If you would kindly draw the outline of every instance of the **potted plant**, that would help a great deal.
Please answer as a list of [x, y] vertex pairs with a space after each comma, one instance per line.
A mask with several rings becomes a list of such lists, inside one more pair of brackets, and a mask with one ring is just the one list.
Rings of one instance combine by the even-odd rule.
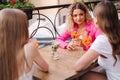
[[24, 0], [0, 0], [0, 9], [7, 8], [15, 8], [23, 10], [27, 15], [28, 17], [28, 19], [32, 19], [32, 12], [35, 6], [27, 0], [28, 1]]

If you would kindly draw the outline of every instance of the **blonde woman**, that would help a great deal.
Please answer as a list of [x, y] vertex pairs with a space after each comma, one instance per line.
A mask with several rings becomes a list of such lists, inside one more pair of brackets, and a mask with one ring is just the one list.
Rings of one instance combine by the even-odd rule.
[[[74, 31], [78, 31], [81, 35], [82, 36], [88, 35], [92, 37], [92, 42], [94, 41], [96, 37], [100, 34], [100, 31], [96, 29], [91, 17], [91, 16], [87, 7], [84, 3], [80, 2], [76, 2], [76, 3], [71, 4], [69, 8], [69, 12], [67, 16], [66, 26], [67, 28], [64, 33], [63, 33], [59, 36], [56, 38], [56, 42], [59, 42], [60, 43], [60, 47], [66, 49], [73, 50], [77, 49], [75, 48], [81, 44], [75, 43], [73, 42], [75, 41], [72, 41], [68, 43], [66, 43], [66, 39], [67, 41], [70, 37], [71, 39], [71, 32]], [[83, 49], [86, 50], [89, 48], [85, 46], [84, 47], [83, 45]]]
[[28, 32], [28, 23], [26, 14], [24, 12], [17, 9], [11, 9], [5, 8], [7, 9], [2, 9], [0, 12], [0, 80], [32, 80], [32, 78], [33, 72], [35, 67], [34, 64], [41, 70], [45, 72], [48, 72], [48, 65], [45, 60], [41, 57], [39, 52], [37, 48], [36, 49], [34, 45], [32, 40], [31, 42], [29, 39]]

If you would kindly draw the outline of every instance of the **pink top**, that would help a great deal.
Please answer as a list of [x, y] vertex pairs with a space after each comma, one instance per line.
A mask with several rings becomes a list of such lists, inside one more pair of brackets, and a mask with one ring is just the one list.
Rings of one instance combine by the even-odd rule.
[[[94, 23], [92, 22], [86, 22], [85, 26], [85, 30], [88, 35], [92, 37], [92, 43], [98, 35], [102, 33], [96, 28]], [[60, 43], [60, 47], [65, 49], [68, 43], [65, 41], [70, 38], [71, 38], [71, 31], [70, 33], [67, 29], [65, 32], [60, 35], [60, 36], [55, 39], [55, 41]], [[76, 24], [74, 24], [74, 30], [77, 30], [78, 29], [78, 25]], [[83, 49], [86, 50], [89, 48], [85, 46], [84, 45]]]

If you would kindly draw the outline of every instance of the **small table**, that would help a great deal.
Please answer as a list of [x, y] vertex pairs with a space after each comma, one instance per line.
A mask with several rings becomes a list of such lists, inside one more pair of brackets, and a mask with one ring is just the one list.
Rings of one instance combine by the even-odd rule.
[[39, 70], [36, 70], [34, 75], [42, 80], [70, 80], [70, 79], [72, 80], [73, 77], [76, 77], [76, 75], [78, 76], [77, 74], [81, 74], [79, 76], [83, 74], [87, 71], [86, 70], [82, 72], [76, 72], [73, 68], [73, 66], [78, 59], [86, 52], [81, 49], [82, 50], [70, 51], [63, 49], [59, 48], [58, 51], [59, 56], [59, 60], [54, 60], [52, 56], [52, 53], [51, 46], [48, 46], [40, 49], [39, 49], [41, 56], [46, 60], [49, 65], [49, 73], [45, 73]]

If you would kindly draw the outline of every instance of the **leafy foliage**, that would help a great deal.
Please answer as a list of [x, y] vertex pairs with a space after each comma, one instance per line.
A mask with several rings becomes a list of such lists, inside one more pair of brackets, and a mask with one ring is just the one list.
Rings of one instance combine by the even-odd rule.
[[[24, 8], [34, 8], [35, 7], [32, 3], [28, 2], [24, 2], [24, 0], [11, 0], [7, 2], [7, 0], [0, 0], [0, 9], [7, 8], [16, 8], [21, 9], [22, 8], [26, 9]], [[14, 1], [14, 2], [13, 3], [13, 1]]]

